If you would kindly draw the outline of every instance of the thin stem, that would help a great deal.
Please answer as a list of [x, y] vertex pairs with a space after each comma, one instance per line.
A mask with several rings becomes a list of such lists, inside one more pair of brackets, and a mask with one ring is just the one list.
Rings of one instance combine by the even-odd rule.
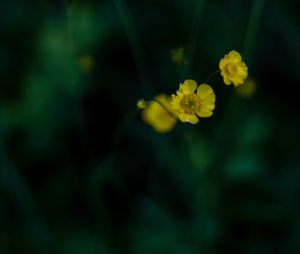
[[2, 135], [0, 135], [0, 156], [1, 160], [0, 165], [0, 186], [9, 196], [11, 200], [15, 205], [18, 212], [21, 216], [34, 242], [38, 248], [43, 247], [40, 245], [46, 245], [53, 244], [54, 240], [52, 236], [47, 229], [46, 224], [41, 215], [25, 179], [19, 172], [12, 162], [4, 147], [3, 142]]
[[194, 54], [197, 42], [199, 32], [201, 16], [202, 15], [205, 2], [205, 0], [196, 0], [197, 3], [194, 9], [194, 15], [192, 23], [187, 47], [187, 51], [188, 65], [185, 65], [182, 69], [181, 73], [180, 74], [180, 79], [182, 79], [187, 76], [190, 71], [190, 67], [192, 66], [194, 58]]
[[189, 41], [189, 64], [192, 65], [194, 53], [197, 41], [199, 31], [200, 23], [200, 19], [203, 11], [205, 0], [198, 0], [195, 9], [194, 17], [191, 30]]
[[136, 29], [132, 20], [128, 9], [124, 1], [122, 0], [114, 0], [115, 5], [117, 9], [119, 15], [125, 31], [127, 35], [133, 54], [142, 84], [142, 95], [145, 95], [146, 91], [146, 70], [145, 66], [146, 66], [144, 59], [143, 51], [141, 45]]
[[71, 53], [72, 55], [73, 53], [75, 57], [75, 48], [73, 42], [73, 32], [72, 27], [73, 29], [72, 17], [75, 7], [77, 3], [77, 1], [75, 0], [69, 4], [68, 5], [68, 1], [65, 1], [66, 15], [67, 22], [66, 25], [67, 36], [69, 45], [70, 46], [69, 49]]
[[254, 0], [253, 3], [248, 23], [248, 27], [247, 29], [246, 36], [244, 44], [243, 53], [246, 57], [249, 66], [251, 64], [253, 52], [254, 48], [255, 40], [257, 37], [259, 25], [259, 23], [261, 19], [262, 14], [264, 5], [265, 4], [265, 0]]
[[214, 76], [215, 76], [215, 75], [220, 73], [220, 70], [215, 70], [217, 71], [212, 72], [207, 78], [204, 83], [207, 84], [208, 84], [209, 80]]
[[154, 98], [151, 100], [157, 103], [163, 108], [166, 110], [169, 115], [176, 119], [177, 119], [177, 116], [173, 113], [164, 105], [159, 101]]

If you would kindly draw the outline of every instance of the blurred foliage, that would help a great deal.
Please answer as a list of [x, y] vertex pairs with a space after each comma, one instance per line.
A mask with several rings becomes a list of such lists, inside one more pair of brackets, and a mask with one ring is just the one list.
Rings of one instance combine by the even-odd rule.
[[[0, 254], [25, 253], [117, 253], [170, 253], [191, 254], [196, 253], [215, 254], [219, 253], [272, 254], [287, 253], [296, 254], [300, 252], [299, 182], [300, 172], [299, 130], [300, 126], [297, 87], [300, 80], [299, 25], [299, 1], [231, 0], [182, 0], [46, 1], [7, 0], [0, 3], [0, 65], [1, 75], [0, 98]], [[142, 98], [148, 100], [161, 93], [175, 93], [179, 83], [189, 78], [202, 83], [211, 72], [218, 69], [219, 60], [232, 49], [240, 51], [249, 68], [249, 76], [256, 80], [256, 92], [249, 98], [238, 97], [233, 86], [224, 85], [220, 76], [214, 76], [210, 82], [216, 93], [216, 108], [211, 118], [201, 119], [197, 125], [178, 123], [169, 134], [157, 133], [142, 121], [135, 102]], [[185, 64], [173, 63], [171, 49], [184, 49]]]

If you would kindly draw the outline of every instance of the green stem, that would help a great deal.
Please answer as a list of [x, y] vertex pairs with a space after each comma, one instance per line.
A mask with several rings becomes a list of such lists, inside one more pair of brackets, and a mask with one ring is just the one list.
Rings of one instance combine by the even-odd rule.
[[169, 115], [176, 119], [177, 119], [177, 116], [173, 113], [164, 105], [159, 101], [154, 98], [151, 100], [157, 103], [163, 108], [166, 110]]
[[4, 146], [2, 136], [0, 136], [0, 159], [1, 157], [0, 166], [0, 188], [6, 193], [7, 193], [11, 200], [14, 204], [18, 213], [22, 216], [23, 221], [27, 229], [30, 234], [29, 237], [32, 237], [33, 241], [36, 245], [36, 247], [41, 248], [50, 244], [53, 244], [53, 240], [52, 236], [47, 229], [46, 224], [41, 215], [25, 179], [19, 172], [12, 162], [8, 155]]
[[198, 37], [200, 25], [200, 21], [204, 6], [205, 0], [198, 0], [195, 9], [194, 17], [191, 30], [189, 41], [189, 62], [190, 66], [192, 65], [194, 53]]
[[200, 26], [201, 15], [202, 15], [205, 2], [205, 0], [196, 0], [197, 3], [194, 9], [194, 15], [188, 40], [187, 51], [188, 65], [186, 65], [181, 69], [180, 78], [181, 79], [183, 79], [190, 74], [188, 74], [190, 71], [190, 67], [192, 66], [194, 58], [194, 54], [197, 42]]
[[207, 78], [204, 83], [207, 84], [208, 84], [209, 80], [214, 76], [215, 76], [215, 75], [220, 73], [220, 70], [215, 70], [217, 71], [212, 72]]
[[250, 65], [252, 60], [252, 57], [254, 49], [255, 41], [257, 37], [259, 25], [259, 23], [261, 19], [262, 14], [264, 5], [265, 4], [265, 0], [254, 0], [251, 11], [248, 23], [248, 26], [243, 50], [243, 54], [247, 59], [248, 65]]
[[72, 30], [73, 26], [72, 21], [72, 17], [75, 7], [77, 3], [77, 1], [75, 0], [69, 4], [68, 5], [68, 1], [65, 1], [66, 14], [67, 24], [66, 23], [67, 38], [70, 46], [69, 49], [71, 53], [72, 54], [73, 54], [75, 58], [75, 48], [73, 42], [73, 32]]
[[146, 95], [146, 64], [145, 64], [143, 52], [139, 38], [133, 22], [131, 19], [128, 8], [123, 0], [114, 0], [114, 2], [121, 20], [123, 26], [128, 38], [130, 46], [132, 50], [135, 61], [140, 77], [142, 83], [142, 87], [141, 91], [142, 95]]

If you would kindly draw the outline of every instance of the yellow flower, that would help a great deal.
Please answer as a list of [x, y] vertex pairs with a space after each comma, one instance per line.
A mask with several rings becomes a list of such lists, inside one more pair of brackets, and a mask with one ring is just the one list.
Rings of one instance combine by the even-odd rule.
[[245, 98], [250, 97], [256, 92], [256, 83], [254, 79], [250, 78], [249, 78], [245, 80], [244, 84], [243, 84], [237, 88], [236, 87], [236, 91], [238, 95]]
[[184, 56], [184, 48], [182, 46], [177, 49], [171, 49], [171, 55], [172, 61], [178, 64], [187, 64], [187, 61]]
[[94, 66], [94, 60], [91, 56], [85, 55], [87, 56], [82, 56], [79, 60], [79, 66], [82, 71], [86, 73], [87, 73], [91, 72]]
[[171, 105], [170, 104], [171, 98], [168, 96], [164, 94], [159, 94], [161, 95], [158, 95], [154, 98], [155, 100], [149, 102], [147, 106], [142, 112], [142, 120], [154, 128], [153, 129], [160, 133], [164, 133], [169, 131], [172, 130], [177, 121], [176, 114], [172, 109]]
[[[172, 95], [172, 100], [171, 104], [174, 110], [178, 113], [178, 117], [180, 121], [195, 124], [199, 121], [197, 115], [200, 117], [210, 117], [213, 113], [215, 106], [215, 95], [212, 88], [207, 84], [201, 84], [197, 89], [197, 83], [192, 80], [185, 80], [183, 84], [180, 84], [179, 89], [176, 95]], [[196, 89], [198, 91], [195, 93]]]
[[226, 85], [230, 85], [232, 83], [236, 87], [244, 83], [244, 79], [246, 79], [248, 74], [248, 69], [246, 65], [242, 60], [242, 59], [241, 55], [237, 52], [238, 51], [232, 50], [225, 57], [221, 59], [219, 63], [219, 67], [221, 71], [221, 75], [223, 76], [223, 80]]
[[147, 102], [143, 99], [141, 99], [137, 101], [137, 107], [138, 109], [142, 109], [146, 108], [147, 104]]

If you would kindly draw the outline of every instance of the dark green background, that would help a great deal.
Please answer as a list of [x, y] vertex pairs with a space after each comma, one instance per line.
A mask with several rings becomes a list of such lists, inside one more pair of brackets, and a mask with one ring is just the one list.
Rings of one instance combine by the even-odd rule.
[[[23, 253], [104, 254], [109, 253], [148, 254], [214, 254], [225, 253], [266, 254], [300, 254], [300, 191], [299, 122], [300, 36], [299, 1], [178, 0], [52, 1], [40, 1], [6, 0], [0, 4], [0, 217], [0, 254]], [[244, 99], [237, 96], [233, 86], [225, 86], [220, 76], [215, 76], [210, 82], [216, 93], [216, 108], [211, 118], [201, 119], [197, 125], [178, 123], [171, 133], [160, 134], [141, 121], [140, 114], [136, 109], [136, 101], [141, 98], [149, 99], [160, 93], [175, 93], [180, 82], [191, 78], [201, 84], [211, 72], [218, 69], [219, 60], [233, 48], [241, 53], [249, 69], [249, 75], [257, 80], [257, 92], [252, 98]], [[189, 65], [177, 65], [171, 61], [170, 49], [184, 46]], [[91, 73], [82, 72], [78, 64], [79, 58], [91, 55], [95, 63]]]

